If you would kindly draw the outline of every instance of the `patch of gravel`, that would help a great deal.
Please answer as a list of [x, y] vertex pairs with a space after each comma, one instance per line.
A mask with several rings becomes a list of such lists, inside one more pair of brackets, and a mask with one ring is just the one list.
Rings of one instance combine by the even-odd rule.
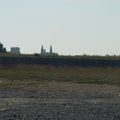
[[42, 86], [41, 88], [31, 89], [33, 88], [6, 88], [8, 89], [2, 88], [0, 90], [0, 120], [120, 120], [120, 99], [119, 92], [120, 94], [120, 89], [118, 86], [104, 85], [94, 85], [82, 84], [60, 83], [48, 83], [47, 87]]

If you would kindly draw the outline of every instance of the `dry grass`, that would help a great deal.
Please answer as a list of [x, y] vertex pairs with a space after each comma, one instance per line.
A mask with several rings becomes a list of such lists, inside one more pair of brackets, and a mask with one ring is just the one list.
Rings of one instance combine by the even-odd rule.
[[45, 82], [57, 81], [58, 82], [66, 82], [83, 83], [87, 83], [104, 84], [120, 84], [120, 68], [114, 67], [115, 68], [109, 67], [85, 67], [69, 66], [53, 66], [45, 65], [47, 66], [41, 65], [43, 66], [32, 65], [26, 66], [28, 65], [17, 65], [19, 66], [9, 67], [1, 67], [0, 70], [0, 74], [1, 80], [6, 80], [23, 82], [30, 82], [32, 85], [32, 83]]

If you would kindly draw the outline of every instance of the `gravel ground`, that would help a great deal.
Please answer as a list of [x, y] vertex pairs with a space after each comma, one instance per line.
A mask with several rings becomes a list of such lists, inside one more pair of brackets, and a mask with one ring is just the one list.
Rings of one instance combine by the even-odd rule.
[[109, 85], [94, 85], [84, 84], [62, 83], [58, 83], [52, 82], [54, 83], [47, 83], [47, 85], [42, 85], [36, 88], [29, 87], [13, 88], [0, 88], [0, 120], [120, 120], [120, 90], [119, 86]]

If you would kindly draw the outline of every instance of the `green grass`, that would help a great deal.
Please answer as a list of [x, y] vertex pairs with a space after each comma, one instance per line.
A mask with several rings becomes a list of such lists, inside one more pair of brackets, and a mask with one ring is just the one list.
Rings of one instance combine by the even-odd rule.
[[53, 81], [62, 82], [67, 82], [82, 83], [107, 84], [115, 84], [120, 85], [120, 68], [114, 67], [115, 68], [109, 67], [88, 67], [82, 68], [84, 67], [70, 66], [56, 66], [58, 67], [52, 66], [47, 66], [41, 65], [43, 66], [32, 65], [26, 66], [28, 65], [17, 65], [19, 66], [9, 67], [0, 67], [0, 77], [2, 81], [8, 80], [12, 81], [27, 82], [33, 82], [31, 83], [38, 82], [49, 82]]

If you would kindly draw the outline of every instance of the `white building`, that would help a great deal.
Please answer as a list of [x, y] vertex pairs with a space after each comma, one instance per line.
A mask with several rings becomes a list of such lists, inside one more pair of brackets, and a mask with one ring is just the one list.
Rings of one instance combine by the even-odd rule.
[[11, 53], [16, 54], [20, 54], [20, 48], [18, 47], [11, 47]]

